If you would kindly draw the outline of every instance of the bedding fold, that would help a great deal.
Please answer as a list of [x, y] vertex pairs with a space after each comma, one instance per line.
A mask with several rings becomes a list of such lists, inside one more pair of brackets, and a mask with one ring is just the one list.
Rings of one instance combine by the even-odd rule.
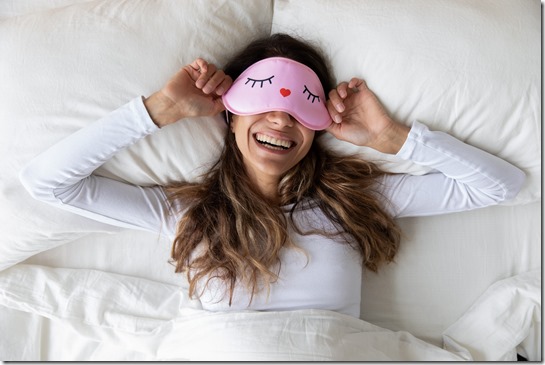
[[[94, 270], [80, 269], [51, 268], [34, 265], [17, 265], [0, 273], [0, 305], [15, 310], [32, 313], [66, 324], [73, 331], [91, 341], [105, 342], [121, 351], [136, 352], [158, 360], [192, 360], [333, 361], [447, 361], [472, 360], [476, 352], [462, 340], [482, 335], [482, 328], [476, 324], [494, 318], [494, 313], [477, 323], [474, 318], [482, 318], [491, 308], [485, 303], [497, 303], [498, 295], [505, 297], [506, 293], [517, 293], [515, 303], [525, 300], [536, 305], [539, 292], [535, 274], [522, 275], [494, 285], [483, 299], [485, 305], [477, 304], [458, 322], [445, 333], [448, 343], [445, 349], [429, 344], [404, 331], [391, 331], [350, 316], [330, 311], [309, 309], [293, 311], [273, 312], [242, 311], [238, 312], [210, 312], [183, 306], [185, 294], [179, 287], [144, 279]], [[517, 347], [535, 318], [527, 315], [528, 306], [508, 305], [504, 306], [510, 311], [503, 322], [496, 322], [483, 327], [500, 335], [487, 337], [489, 348]], [[521, 318], [527, 318], [521, 323], [520, 336], [511, 336], [512, 341], [507, 343], [505, 333]], [[505, 354], [488, 350], [486, 360], [498, 360], [505, 358]], [[500, 309], [496, 314], [506, 312]]]
[[516, 348], [522, 344], [529, 361], [541, 361], [541, 334], [536, 328], [541, 327], [541, 272], [537, 270], [520, 274], [497, 282], [490, 287], [464, 315], [443, 333], [444, 348], [453, 351], [467, 351], [475, 361], [517, 361]]

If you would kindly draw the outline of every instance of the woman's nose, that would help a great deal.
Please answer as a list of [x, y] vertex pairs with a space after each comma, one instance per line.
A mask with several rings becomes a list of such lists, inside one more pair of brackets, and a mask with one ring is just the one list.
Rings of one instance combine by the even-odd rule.
[[269, 121], [276, 124], [280, 127], [291, 127], [294, 125], [294, 121], [290, 114], [280, 111], [272, 111], [274, 112], [269, 112], [267, 117]]

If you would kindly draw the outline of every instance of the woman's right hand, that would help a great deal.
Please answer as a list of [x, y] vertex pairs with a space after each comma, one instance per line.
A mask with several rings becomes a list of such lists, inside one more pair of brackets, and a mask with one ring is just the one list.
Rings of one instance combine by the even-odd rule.
[[189, 117], [210, 116], [216, 115], [225, 109], [220, 96], [232, 85], [232, 79], [221, 70], [219, 70], [213, 65], [199, 58], [180, 69], [166, 84], [163, 88], [146, 99], [144, 103], [153, 121], [160, 127], [173, 123], [181, 119]]

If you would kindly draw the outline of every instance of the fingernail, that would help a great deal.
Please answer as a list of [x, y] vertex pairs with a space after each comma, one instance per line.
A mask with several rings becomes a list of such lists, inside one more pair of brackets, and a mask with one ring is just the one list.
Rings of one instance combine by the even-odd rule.
[[345, 111], [343, 110], [345, 109], [343, 104], [341, 103], [340, 103], [335, 106], [335, 107], [337, 111], [341, 112]]
[[222, 95], [224, 92], [224, 88], [222, 87], [220, 87], [216, 89], [216, 94], [218, 95]]
[[342, 119], [340, 115], [336, 115], [334, 118], [334, 120], [336, 123], [340, 123]]

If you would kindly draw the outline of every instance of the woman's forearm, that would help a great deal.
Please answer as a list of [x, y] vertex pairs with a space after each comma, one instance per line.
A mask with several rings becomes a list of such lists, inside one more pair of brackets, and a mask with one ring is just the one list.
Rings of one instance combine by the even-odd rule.
[[96, 169], [120, 151], [158, 130], [157, 126], [151, 121], [140, 96], [121, 107], [59, 142], [32, 160], [20, 173], [21, 182], [34, 198], [97, 221], [121, 227], [173, 234], [176, 225], [174, 217], [167, 214], [167, 200], [162, 188], [157, 186], [149, 187], [142, 187], [91, 174]]
[[432, 168], [432, 172], [422, 175], [395, 174], [385, 176], [383, 193], [388, 200], [392, 215], [398, 218], [410, 216], [427, 216], [468, 210], [497, 204], [514, 198], [523, 186], [525, 179], [525, 173], [513, 165], [495, 156], [461, 141], [443, 132], [429, 130], [427, 126], [415, 121], [406, 142], [397, 154], [399, 158]]
[[129, 103], [62, 140], [34, 158], [20, 173], [20, 177], [23, 184], [35, 198], [55, 201], [55, 191], [69, 186], [78, 182], [88, 176], [95, 170], [118, 152], [155, 131], [157, 127], [150, 121], [140, 98], [135, 98]]

